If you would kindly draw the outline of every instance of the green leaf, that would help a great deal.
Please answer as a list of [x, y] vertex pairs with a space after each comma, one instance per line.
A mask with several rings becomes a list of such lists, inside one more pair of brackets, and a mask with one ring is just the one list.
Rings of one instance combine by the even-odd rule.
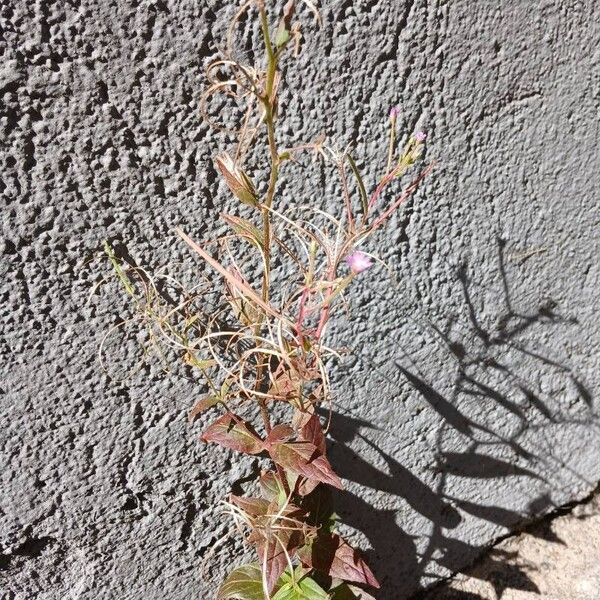
[[347, 154], [346, 157], [350, 165], [352, 171], [357, 181], [359, 188], [360, 195], [363, 211], [363, 215], [366, 219], [368, 212], [368, 199], [366, 189], [362, 178], [355, 162], [351, 155]]
[[287, 583], [282, 587], [279, 590], [272, 598], [272, 600], [300, 600], [301, 598], [298, 591], [291, 583]]
[[283, 23], [281, 23], [276, 33], [275, 40], [275, 44], [277, 48], [278, 48], [284, 45], [288, 42], [290, 38], [290, 34]]
[[351, 586], [346, 583], [343, 583], [332, 590], [331, 600], [376, 600], [373, 596], [354, 586]]
[[127, 293], [133, 297], [135, 297], [135, 290], [131, 281], [127, 276], [121, 266], [116, 256], [112, 247], [106, 239], [104, 242], [104, 250], [118, 278], [121, 282], [125, 289]]
[[285, 583], [273, 597], [272, 600], [328, 600], [329, 596], [314, 580], [306, 575], [302, 577], [302, 568], [297, 568], [295, 576], [295, 584], [288, 570], [283, 574], [280, 581]]
[[256, 563], [238, 567], [231, 572], [220, 587], [217, 596], [217, 600], [264, 600], [264, 596], [261, 569]]
[[217, 362], [213, 359], [199, 359], [189, 351], [185, 356], [184, 360], [191, 366], [199, 369], [203, 371], [216, 366]]
[[221, 218], [227, 222], [237, 234], [250, 239], [255, 242], [258, 246], [262, 247], [264, 238], [262, 232], [253, 224], [245, 219], [232, 215], [222, 213]]

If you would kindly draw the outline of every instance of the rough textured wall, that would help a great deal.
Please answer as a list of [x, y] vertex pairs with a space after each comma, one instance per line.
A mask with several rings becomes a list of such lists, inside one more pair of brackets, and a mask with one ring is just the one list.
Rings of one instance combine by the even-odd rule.
[[[306, 46], [286, 76], [295, 93], [282, 103], [282, 141], [312, 138], [323, 129], [341, 146], [353, 142], [363, 165], [379, 159], [390, 105], [400, 104], [404, 130], [426, 129], [429, 134], [427, 158], [438, 161], [434, 174], [379, 239], [381, 257], [391, 264], [399, 284], [394, 288], [383, 269], [362, 278], [349, 323], [342, 325], [334, 341], [356, 351], [336, 372], [337, 403], [331, 438], [331, 460], [348, 483], [337, 508], [353, 535], [368, 547], [371, 564], [382, 582], [381, 600], [405, 599], [418, 585], [462, 568], [493, 540], [526, 519], [587, 493], [600, 478], [597, 397], [600, 385], [598, 350], [598, 104], [600, 100], [599, 6], [594, 0], [363, 0], [325, 1], [323, 29], [312, 31], [306, 14]], [[0, 585], [2, 598], [140, 598], [169, 600], [212, 597], [217, 581], [243, 551], [229, 541], [215, 548], [230, 525], [213, 506], [233, 486], [240, 489], [257, 465], [196, 442], [201, 426], [189, 427], [185, 414], [201, 391], [182, 377], [167, 376], [154, 364], [119, 384], [101, 371], [96, 352], [104, 332], [127, 312], [126, 301], [109, 285], [87, 299], [108, 269], [96, 259], [107, 237], [140, 265], [191, 278], [201, 266], [171, 233], [177, 223], [199, 239], [215, 230], [215, 213], [228, 201], [209, 161], [223, 141], [199, 121], [198, 109], [203, 69], [230, 9], [201, 0], [39, 0], [1, 2], [2, 262], [2, 409], [0, 413]], [[306, 195], [331, 207], [340, 195], [309, 182], [309, 162], [288, 171]], [[119, 367], [135, 350], [113, 347], [111, 367]], [[202, 579], [198, 563], [215, 547], [211, 562]]]

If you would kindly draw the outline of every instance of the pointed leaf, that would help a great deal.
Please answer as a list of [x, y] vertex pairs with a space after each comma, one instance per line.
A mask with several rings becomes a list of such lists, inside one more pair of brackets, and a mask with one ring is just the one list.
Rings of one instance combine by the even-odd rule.
[[338, 578], [346, 581], [367, 584], [376, 588], [380, 587], [379, 583], [368, 566], [362, 559], [357, 551], [350, 546], [345, 540], [336, 534], [318, 536], [311, 544], [298, 549], [298, 556], [303, 564], [327, 574], [333, 578]]
[[201, 439], [206, 442], [214, 442], [233, 450], [250, 454], [258, 454], [264, 450], [264, 444], [252, 426], [229, 411], [208, 427], [202, 435]]
[[197, 404], [193, 407], [188, 416], [188, 421], [191, 423], [203, 412], [219, 403], [221, 399], [219, 396], [208, 396], [195, 403]]
[[290, 574], [289, 569], [282, 575], [279, 583], [283, 583], [282, 588], [281, 586], [271, 600], [328, 600], [329, 596], [313, 579], [306, 575], [303, 575], [303, 569], [300, 567], [295, 570], [295, 584]]
[[362, 178], [356, 164], [354, 160], [350, 154], [346, 154], [346, 157], [350, 165], [352, 171], [357, 181], [359, 189], [361, 201], [363, 212], [363, 219], [366, 219], [369, 209], [368, 205], [368, 201], [366, 189]]
[[285, 501], [287, 495], [279, 479], [271, 470], [267, 472], [263, 472], [260, 477], [259, 482], [263, 496], [270, 501], [276, 499], [279, 505]]
[[285, 541], [279, 542], [275, 536], [271, 535], [268, 540], [263, 540], [263, 543], [258, 545], [257, 549], [261, 565], [264, 565], [268, 591], [271, 593], [288, 564], [285, 552], [282, 545], [286, 543]]
[[373, 596], [354, 586], [343, 583], [332, 590], [331, 600], [376, 600]]
[[333, 509], [333, 497], [331, 489], [326, 486], [320, 485], [311, 493], [303, 498], [301, 504], [302, 508], [308, 512], [308, 516], [306, 520], [308, 524], [318, 528], [322, 531], [331, 532], [336, 522], [336, 516]]
[[227, 153], [223, 153], [215, 158], [215, 164], [218, 170], [221, 174], [227, 186], [237, 198], [245, 204], [252, 206], [256, 206], [258, 202], [256, 191], [252, 182], [246, 174], [240, 167]]
[[[275, 501], [270, 505], [268, 514], [264, 517], [257, 519], [257, 530], [262, 532], [263, 538], [257, 541], [256, 545], [261, 565], [264, 565], [264, 571], [266, 576], [269, 592], [273, 590], [280, 577], [288, 565], [288, 556], [291, 560], [299, 547], [305, 544], [305, 539], [302, 527], [306, 513], [298, 507], [290, 503], [281, 511]], [[276, 514], [281, 516], [275, 519]]]
[[287, 400], [300, 397], [301, 381], [297, 374], [289, 370], [285, 370], [276, 374], [275, 380], [269, 389], [269, 393], [280, 398], [277, 399]]
[[230, 501], [244, 511], [244, 512], [253, 517], [265, 515], [269, 509], [269, 501], [263, 498], [253, 497], [243, 497], [232, 494], [230, 496]]
[[325, 436], [318, 415], [313, 414], [302, 428], [301, 431], [301, 438], [306, 441], [310, 442], [315, 445], [318, 450], [321, 454], [325, 454], [326, 450]]
[[319, 451], [315, 445], [309, 442], [303, 441], [296, 442], [277, 443], [271, 446], [269, 452], [272, 458], [276, 463], [292, 472], [311, 480], [317, 481], [331, 485], [340, 489], [344, 489], [339, 478], [334, 472], [328, 460], [323, 456], [319, 455]]
[[216, 366], [217, 362], [212, 359], [198, 359], [195, 355], [188, 351], [184, 356], [184, 361], [191, 366], [200, 369], [201, 371], [205, 371], [215, 366]]
[[175, 228], [178, 235], [214, 269], [220, 274], [234, 287], [241, 293], [258, 305], [267, 313], [285, 323], [294, 326], [291, 322], [274, 309], [271, 305], [263, 301], [256, 291], [246, 284], [235, 279], [227, 269], [216, 260], [211, 257], [203, 248], [196, 243], [179, 228]]
[[254, 564], [244, 565], [233, 570], [227, 577], [222, 584], [217, 595], [217, 600], [264, 600], [264, 596], [261, 570], [259, 566]]
[[267, 437], [265, 441], [265, 445], [271, 445], [275, 443], [278, 443], [287, 441], [293, 437], [295, 432], [289, 425], [283, 424], [279, 424], [272, 428]]
[[260, 230], [250, 222], [242, 218], [232, 215], [222, 213], [221, 216], [232, 228], [236, 233], [250, 239], [260, 246], [262, 247], [263, 243], [263, 236]]

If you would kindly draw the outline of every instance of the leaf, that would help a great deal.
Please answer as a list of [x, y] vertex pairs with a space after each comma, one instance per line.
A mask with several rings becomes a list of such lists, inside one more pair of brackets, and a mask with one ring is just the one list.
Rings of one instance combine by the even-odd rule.
[[244, 512], [253, 517], [265, 515], [269, 509], [269, 501], [263, 498], [253, 497], [243, 497], [230, 494], [230, 501], [244, 511]]
[[229, 574], [222, 584], [217, 595], [217, 600], [264, 600], [264, 596], [261, 569], [256, 563], [238, 567]]
[[325, 454], [326, 450], [325, 436], [318, 415], [313, 414], [303, 426], [301, 430], [301, 436], [302, 440], [310, 442], [315, 445], [318, 450], [321, 454]]
[[229, 411], [208, 427], [202, 435], [201, 439], [206, 442], [214, 442], [233, 450], [250, 454], [258, 454], [264, 450], [264, 444], [252, 426]]
[[281, 483], [275, 473], [268, 471], [262, 473], [260, 477], [259, 482], [263, 496], [270, 501], [276, 498], [279, 505], [285, 501], [287, 495]]
[[[241, 322], [246, 325], [250, 325], [261, 319], [262, 315], [256, 306], [241, 293], [238, 288], [233, 286], [229, 280], [225, 280], [226, 294], [226, 298], [230, 303], [234, 311], [235, 317]], [[240, 272], [235, 266], [231, 265], [227, 269], [231, 276], [242, 285], [249, 285], [243, 277]]]
[[290, 583], [284, 584], [272, 598], [272, 600], [301, 600], [302, 596], [301, 596], [299, 591]]
[[287, 558], [281, 543], [277, 539], [273, 534], [268, 539], [258, 546], [257, 550], [259, 555], [260, 563], [264, 565], [268, 591], [271, 593], [280, 577], [288, 565]]
[[272, 428], [267, 437], [264, 444], [269, 446], [275, 443], [285, 442], [292, 438], [295, 432], [289, 425], [283, 424], [278, 424]]
[[373, 596], [354, 586], [343, 583], [332, 590], [331, 600], [376, 600]]
[[363, 212], [363, 219], [366, 219], [369, 210], [368, 205], [368, 199], [366, 189], [362, 178], [355, 162], [351, 155], [347, 154], [346, 153], [346, 157], [350, 165], [352, 171], [356, 179], [358, 184], [361, 201]]
[[263, 245], [263, 236], [260, 230], [250, 222], [242, 218], [232, 215], [222, 213], [220, 217], [227, 222], [237, 234], [249, 238], [262, 248]]
[[307, 523], [312, 526], [317, 527], [322, 531], [330, 532], [335, 524], [336, 520], [336, 516], [333, 510], [333, 501], [331, 489], [325, 486], [320, 486], [311, 493], [303, 498], [301, 504], [302, 508], [308, 512]]
[[290, 33], [285, 27], [284, 23], [281, 22], [277, 30], [275, 38], [275, 44], [278, 48], [284, 45], [289, 41], [290, 37]]
[[262, 534], [262, 538], [254, 540], [260, 560], [260, 564], [264, 566], [264, 572], [267, 582], [269, 593], [274, 589], [276, 584], [289, 563], [288, 558], [292, 559], [299, 547], [305, 544], [305, 538], [302, 527], [306, 512], [289, 502], [281, 511], [276, 504], [271, 503], [268, 514], [263, 517], [259, 517], [255, 522], [256, 529], [252, 532]]
[[203, 398], [196, 403], [190, 412], [188, 416], [188, 422], [193, 423], [197, 416], [206, 410], [218, 404], [222, 399], [218, 396], [208, 396]]
[[301, 381], [298, 375], [290, 370], [279, 370], [279, 372], [275, 374], [273, 383], [269, 389], [269, 394], [280, 397], [277, 399], [288, 400], [300, 397]]
[[213, 258], [200, 246], [196, 243], [179, 228], [176, 228], [176, 233], [195, 251], [212, 267], [230, 283], [234, 287], [241, 293], [258, 305], [267, 313], [286, 324], [293, 326], [291, 322], [278, 312], [261, 298], [250, 286], [241, 281], [238, 281], [226, 268]]
[[104, 250], [119, 280], [120, 280], [126, 291], [130, 296], [135, 297], [135, 290], [133, 285], [125, 273], [120, 264], [111, 245], [106, 239], [104, 242]]
[[311, 567], [334, 578], [338, 578], [346, 581], [367, 584], [376, 588], [380, 587], [379, 583], [368, 566], [362, 559], [357, 551], [337, 534], [320, 535], [309, 545], [304, 546], [298, 550], [298, 556], [304, 565]]
[[215, 366], [218, 363], [213, 359], [199, 359], [194, 355], [190, 352], [187, 352], [184, 357], [185, 362], [191, 366], [199, 369], [204, 371]]
[[302, 476], [310, 480], [317, 481], [331, 485], [340, 489], [344, 489], [339, 478], [334, 472], [329, 462], [324, 456], [320, 455], [317, 447], [310, 442], [302, 441], [295, 442], [277, 443], [269, 447], [269, 452], [273, 460], [278, 464], [294, 473]]
[[243, 203], [252, 206], [257, 206], [258, 200], [255, 188], [252, 182], [246, 174], [227, 153], [223, 153], [215, 158], [215, 164], [218, 170], [221, 174], [231, 192]]
[[272, 600], [328, 600], [329, 596], [312, 578], [305, 577], [296, 582], [295, 587], [287, 573], [281, 578], [286, 577], [290, 580], [282, 586], [272, 598]]

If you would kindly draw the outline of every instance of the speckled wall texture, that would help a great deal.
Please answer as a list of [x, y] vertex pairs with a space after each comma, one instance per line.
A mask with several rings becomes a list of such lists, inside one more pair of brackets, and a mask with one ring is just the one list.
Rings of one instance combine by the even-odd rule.
[[[331, 433], [331, 459], [347, 485], [337, 506], [347, 534], [364, 547], [383, 588], [377, 599], [397, 600], [471, 562], [484, 547], [525, 520], [588, 493], [600, 478], [598, 419], [599, 360], [599, 196], [600, 8], [596, 0], [324, 0], [320, 31], [304, 11], [305, 43], [299, 58], [288, 65], [281, 109], [281, 144], [310, 139], [323, 130], [341, 147], [353, 143], [361, 166], [381, 165], [389, 107], [399, 104], [403, 131], [428, 131], [427, 160], [437, 161], [433, 175], [370, 248], [391, 265], [398, 283], [395, 287], [383, 269], [372, 269], [358, 284], [349, 320], [341, 323], [331, 343], [353, 348], [334, 375], [337, 398]], [[243, 488], [257, 464], [197, 442], [202, 423], [190, 427], [185, 414], [203, 389], [153, 363], [120, 383], [103, 372], [96, 355], [103, 334], [128, 312], [126, 299], [110, 284], [93, 291], [108, 269], [99, 258], [105, 237], [138, 264], [192, 279], [201, 265], [172, 233], [177, 224], [199, 240], [217, 230], [217, 212], [232, 205], [210, 162], [227, 141], [200, 121], [198, 106], [206, 63], [213, 57], [232, 5], [204, 0], [3, 0], [0, 4], [0, 105], [2, 214], [0, 476], [0, 596], [9, 600], [43, 598], [180, 600], [212, 598], [219, 579], [245, 552], [225, 536], [231, 524], [215, 505], [229, 490]], [[338, 202], [339, 190], [323, 181], [321, 168], [306, 161], [290, 166], [282, 187], [329, 208]], [[119, 368], [132, 358], [132, 346], [110, 347], [108, 370]]]

